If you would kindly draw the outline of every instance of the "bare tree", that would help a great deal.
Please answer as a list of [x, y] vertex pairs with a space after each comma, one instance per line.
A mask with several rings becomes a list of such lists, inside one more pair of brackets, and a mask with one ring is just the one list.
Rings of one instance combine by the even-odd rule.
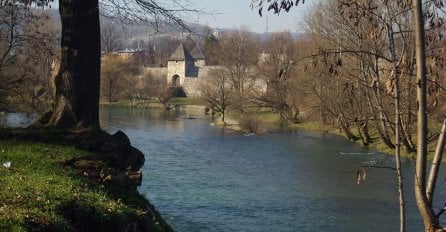
[[257, 68], [257, 78], [261, 79], [263, 83], [266, 83], [267, 87], [266, 91], [258, 91], [256, 98], [257, 105], [261, 107], [268, 107], [279, 113], [281, 122], [292, 123], [296, 123], [300, 121], [299, 101], [300, 99], [297, 66], [295, 62], [298, 59], [296, 43], [290, 32], [284, 32], [273, 34], [271, 39], [266, 44], [267, 49], [262, 53], [262, 57]]
[[246, 29], [241, 29], [227, 34], [218, 41], [218, 61], [223, 70], [228, 74], [228, 77], [234, 89], [233, 98], [235, 99], [233, 107], [243, 114], [249, 104], [249, 98], [250, 92], [255, 84], [254, 72], [253, 71], [253, 66], [257, 64], [258, 58], [258, 49], [254, 39]]
[[102, 96], [106, 97], [107, 101], [110, 102], [127, 98], [131, 98], [136, 92], [136, 88], [137, 76], [141, 73], [140, 67], [135, 64], [132, 60], [132, 58], [123, 58], [117, 55], [108, 55], [103, 58], [103, 61], [101, 71], [101, 90]]
[[0, 87], [0, 110], [25, 111], [30, 111], [35, 112], [41, 110], [41, 101], [46, 99], [43, 97], [48, 95], [50, 89], [48, 82], [50, 78], [51, 68], [51, 64], [55, 54], [54, 46], [55, 42], [53, 29], [49, 25], [50, 21], [47, 15], [38, 11], [28, 11], [25, 7], [8, 4], [0, 8], [0, 54], [0, 81], [2, 84]]
[[164, 109], [168, 110], [172, 109], [172, 107], [169, 103], [170, 100], [175, 97], [173, 88], [167, 84], [167, 80], [163, 79], [160, 79], [156, 88], [156, 94], [157, 98], [162, 105], [163, 105]]
[[122, 36], [123, 38], [122, 31], [118, 29], [120, 22], [115, 22], [115, 19], [111, 18], [102, 18], [101, 23], [101, 43], [102, 51], [106, 54], [113, 52], [122, 48], [123, 47], [122, 43]]
[[210, 72], [208, 77], [202, 80], [199, 86], [200, 96], [201, 99], [206, 102], [213, 111], [214, 112], [223, 114], [221, 120], [224, 125], [225, 122], [225, 114], [228, 108], [232, 103], [231, 101], [234, 90], [234, 88], [231, 84], [227, 70], [221, 70], [217, 68]]
[[[425, 226], [425, 231], [443, 231], [432, 208], [432, 196], [436, 178], [430, 178], [426, 184], [427, 132], [427, 87], [428, 83], [426, 65], [426, 42], [432, 44], [434, 34], [426, 38], [424, 17], [429, 21], [429, 26], [442, 24], [434, 18], [439, 16], [433, 7], [444, 7], [444, 1], [428, 1], [414, 0], [410, 1], [370, 1], [366, 2], [354, 1], [340, 2], [351, 9], [346, 14], [350, 21], [357, 25], [364, 19], [369, 21], [370, 26], [379, 30], [372, 31], [368, 36], [378, 39], [385, 38], [388, 51], [379, 53], [372, 51], [356, 51], [356, 53], [367, 53], [385, 60], [391, 64], [391, 70], [387, 84], [387, 89], [394, 93], [395, 119], [394, 130], [395, 130], [397, 169], [400, 184], [399, 185], [401, 213], [401, 231], [405, 231], [404, 222], [404, 202], [401, 198], [402, 194], [401, 174], [398, 167], [399, 161], [398, 157], [401, 138], [406, 147], [410, 145], [410, 134], [406, 131], [408, 127], [403, 125], [403, 119], [401, 115], [403, 104], [400, 104], [402, 90], [399, 86], [402, 74], [411, 74], [413, 62], [411, 60], [415, 58], [416, 62], [416, 80], [418, 118], [417, 127], [418, 131], [415, 189], [417, 204]], [[287, 11], [300, 1], [267, 1], [259, 0], [252, 2], [258, 4], [260, 15], [264, 4], [268, 3], [268, 9], [278, 13], [282, 10]], [[431, 176], [435, 176], [438, 169], [438, 159], [432, 164]], [[412, 86], [408, 84], [407, 99], [410, 99]], [[443, 151], [442, 138], [436, 152]], [[410, 112], [408, 118], [406, 123], [410, 123]], [[411, 54], [410, 48], [416, 46]], [[410, 40], [414, 34], [415, 40]], [[416, 58], [410, 55], [416, 53]], [[414, 23], [412, 27], [407, 23]], [[408, 112], [412, 108], [409, 104]], [[363, 42], [364, 37], [358, 41]], [[431, 186], [427, 190], [425, 186]], [[377, 61], [375, 66], [380, 64]], [[397, 53], [402, 54], [397, 57]], [[380, 24], [384, 26], [376, 26]]]
[[[90, 127], [99, 129], [100, 52], [101, 48], [100, 37], [99, 5], [105, 14], [122, 16], [142, 20], [156, 28], [161, 21], [169, 21], [184, 28], [188, 28], [181, 18], [198, 13], [200, 10], [190, 9], [181, 1], [177, 1], [173, 4], [153, 0], [141, 1], [134, 1], [130, 0], [118, 1], [111, 0], [99, 3], [99, 1], [59, 0], [59, 12], [61, 17], [62, 25], [61, 57], [59, 73], [55, 78], [55, 99], [51, 108], [36, 122], [35, 126], [54, 126], [64, 128], [81, 128]], [[49, 1], [38, 1], [45, 3]]]
[[205, 27], [202, 33], [204, 38], [202, 43], [201, 45], [210, 65], [218, 65], [218, 49], [217, 51], [218, 45], [218, 40], [219, 40], [214, 34], [214, 33], [210, 27], [206, 26]]
[[424, 19], [422, 5], [422, 0], [413, 0], [412, 5], [414, 16], [414, 26], [416, 51], [417, 69], [417, 101], [418, 105], [417, 120], [417, 145], [418, 143], [416, 160], [415, 189], [415, 193], [417, 205], [421, 216], [423, 220], [426, 232], [431, 232], [441, 230], [438, 220], [432, 208], [432, 204], [429, 200], [426, 194], [426, 182], [427, 148], [428, 143], [427, 138], [427, 115], [426, 68], [425, 40], [424, 27]]

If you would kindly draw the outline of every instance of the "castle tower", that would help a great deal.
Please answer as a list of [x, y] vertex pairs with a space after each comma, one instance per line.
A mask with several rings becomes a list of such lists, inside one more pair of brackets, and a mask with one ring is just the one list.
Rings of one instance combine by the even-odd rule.
[[194, 66], [194, 60], [192, 56], [182, 43], [180, 44], [168, 60], [167, 81], [168, 85], [179, 87], [184, 86], [185, 78], [188, 74], [188, 70]]

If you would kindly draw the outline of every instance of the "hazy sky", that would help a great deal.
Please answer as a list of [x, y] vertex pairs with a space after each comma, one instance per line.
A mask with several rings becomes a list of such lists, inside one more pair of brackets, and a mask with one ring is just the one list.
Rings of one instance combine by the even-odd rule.
[[[266, 31], [266, 15], [268, 15], [268, 28], [269, 32], [274, 32], [287, 30], [291, 32], [296, 32], [300, 31], [300, 24], [303, 18], [311, 8], [321, 0], [306, 0], [305, 4], [301, 4], [297, 7], [293, 7], [288, 13], [284, 12], [279, 15], [275, 15], [265, 9], [263, 12], [263, 18], [259, 16], [257, 7], [253, 11], [251, 8], [251, 0], [184, 0], [186, 1], [178, 1], [182, 3], [188, 2], [191, 4], [190, 8], [200, 9], [204, 9], [208, 12], [215, 12], [214, 16], [208, 15], [203, 15], [198, 18], [194, 16], [190, 18], [185, 18], [185, 20], [195, 22], [215, 28], [239, 28], [242, 26], [247, 26], [250, 31], [262, 33]], [[58, 2], [56, 1], [52, 4], [54, 8], [58, 8]], [[163, 3], [163, 0], [158, 1]]]
[[215, 28], [238, 28], [243, 25], [248, 26], [248, 29], [255, 32], [265, 32], [266, 28], [266, 15], [268, 15], [268, 24], [269, 32], [282, 31], [287, 30], [291, 32], [299, 32], [299, 24], [302, 20], [303, 16], [320, 0], [307, 0], [304, 4], [292, 9], [287, 13], [283, 12], [278, 16], [264, 10], [263, 17], [260, 17], [257, 9], [252, 10], [250, 6], [251, 0], [191, 0], [189, 1], [199, 8], [205, 8], [211, 12], [215, 11], [220, 13], [213, 16], [199, 16], [199, 23], [208, 25]]

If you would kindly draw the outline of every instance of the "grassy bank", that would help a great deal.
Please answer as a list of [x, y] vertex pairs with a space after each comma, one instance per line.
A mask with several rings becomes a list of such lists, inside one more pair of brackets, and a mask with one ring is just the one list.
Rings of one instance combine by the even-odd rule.
[[[283, 125], [280, 120], [279, 114], [272, 112], [266, 109], [255, 113], [261, 122], [262, 126], [268, 128], [265, 130], [279, 128], [281, 127], [291, 129], [304, 129], [316, 131], [320, 131], [323, 133], [328, 133], [335, 134], [341, 136], [345, 136], [337, 129], [330, 125], [323, 124], [318, 121], [312, 121], [306, 120], [301, 123], [295, 124], [291, 124]], [[366, 147], [371, 148], [383, 153], [391, 155], [395, 154], [395, 150], [389, 148], [380, 140], [377, 132], [372, 129], [370, 129], [369, 133], [372, 138], [373, 142]], [[430, 159], [435, 151], [437, 143], [437, 139], [433, 139], [429, 142], [428, 151], [428, 159]], [[434, 133], [439, 132], [441, 128], [441, 124], [434, 124], [430, 123], [429, 126], [429, 130]], [[415, 158], [416, 153], [408, 153], [402, 146], [401, 151], [401, 156], [409, 158]], [[235, 112], [228, 112], [229, 117], [234, 119], [239, 120], [241, 116]], [[359, 133], [358, 135], [356, 130], [351, 131], [354, 135], [359, 137]], [[363, 146], [361, 140], [354, 141], [359, 145]], [[417, 137], [413, 134], [413, 138]], [[443, 162], [446, 162], [444, 159]]]
[[[101, 106], [110, 107], [128, 107], [149, 108], [164, 108], [163, 104], [162, 104], [156, 99], [150, 99], [148, 100], [137, 100], [133, 101], [127, 100], [121, 100], [114, 102], [106, 102], [104, 101], [100, 103]], [[173, 98], [169, 100], [169, 104], [174, 105], [204, 105], [204, 104], [201, 99], [195, 98]]]
[[[142, 229], [133, 227], [149, 222], [144, 222], [151, 213], [155, 212], [155, 222], [152, 227], [153, 231], [164, 231], [169, 229], [147, 200], [134, 189], [128, 188], [115, 184], [103, 184], [84, 177], [85, 173], [81, 173], [69, 166], [63, 165], [65, 161], [87, 155], [86, 151], [80, 150], [71, 145], [59, 145], [19, 140], [0, 140], [0, 194], [0, 231], [132, 231]], [[8, 162], [10, 162], [10, 167], [6, 167]]]
[[[315, 121], [307, 121], [300, 124], [294, 124], [289, 126], [295, 128], [300, 128], [313, 130], [317, 130], [330, 133], [339, 135], [344, 136], [338, 129], [333, 127], [329, 125], [323, 125], [322, 123]], [[373, 141], [368, 147], [376, 150], [382, 153], [390, 155], [395, 155], [395, 149], [388, 148], [385, 143], [380, 140], [378, 133], [374, 130], [370, 129], [369, 133]], [[438, 139], [430, 139], [428, 146], [428, 159], [431, 160], [434, 154], [437, 145]], [[412, 159], [416, 158], [416, 153], [410, 153], [405, 150], [403, 146], [401, 146], [401, 156]], [[432, 132], [438, 132], [442, 129], [440, 124], [430, 124], [428, 129]], [[359, 145], [363, 146], [361, 140], [354, 141]], [[356, 130], [353, 130], [353, 134], [359, 137], [359, 136]], [[412, 137], [414, 139], [416, 138], [416, 134], [413, 134]], [[443, 162], [446, 162], [443, 158]]]

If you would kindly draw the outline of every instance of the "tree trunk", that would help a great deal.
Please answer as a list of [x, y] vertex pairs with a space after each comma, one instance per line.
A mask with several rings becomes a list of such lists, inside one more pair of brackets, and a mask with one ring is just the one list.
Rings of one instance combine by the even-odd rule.
[[398, 184], [399, 206], [400, 210], [400, 232], [405, 232], [405, 207], [403, 185], [403, 177], [401, 165], [400, 151], [401, 145], [401, 138], [400, 134], [401, 130], [400, 119], [401, 112], [400, 101], [400, 96], [399, 77], [397, 74], [397, 68], [395, 64], [394, 69], [394, 76], [395, 80], [394, 84], [395, 98], [395, 124], [396, 122], [395, 129], [395, 159], [397, 176]]
[[438, 141], [434, 157], [432, 163], [428, 180], [426, 194], [431, 207], [432, 207], [434, 193], [437, 179], [439, 170], [440, 167], [443, 154], [446, 140], [446, 120], [444, 120], [440, 136], [439, 137], [439, 141]]
[[[369, 108], [370, 114], [371, 112], [374, 125], [377, 130], [378, 134], [380, 138], [385, 144], [388, 148], [394, 148], [394, 146], [389, 137], [384, 134], [384, 132], [381, 127], [381, 122], [377, 115], [375, 108], [373, 105], [372, 100], [369, 92], [367, 87], [365, 90], [365, 91], [367, 102]], [[367, 81], [365, 77], [364, 78], [364, 82], [366, 83]], [[372, 141], [371, 137], [370, 140], [371, 141]]]
[[[395, 148], [395, 147], [390, 138], [389, 133], [389, 127], [388, 123], [386, 123], [390, 121], [383, 107], [383, 105], [380, 99], [381, 99], [381, 94], [379, 88], [380, 87], [375, 87], [373, 93], [374, 98], [376, 103], [378, 107], [378, 114], [379, 116], [378, 123], [376, 123], [378, 130], [380, 136], [382, 140], [386, 145], [387, 147], [392, 149]], [[378, 78], [378, 82], [379, 84], [379, 80]]]
[[[407, 151], [410, 152], [414, 152], [416, 151], [416, 147], [413, 141], [412, 136], [412, 126], [413, 122], [412, 115], [413, 111], [412, 106], [413, 108], [413, 103], [411, 104], [416, 99], [412, 99], [413, 91], [413, 79], [411, 78], [405, 78], [407, 83], [406, 94], [407, 92], [407, 98], [409, 102], [407, 105], [407, 111], [405, 115], [405, 121], [402, 116], [401, 119], [401, 123], [403, 130], [405, 136], [407, 141]], [[414, 69], [411, 65], [408, 72], [410, 75], [414, 75]], [[415, 51], [413, 51], [411, 57], [411, 59], [415, 58]], [[410, 149], [411, 151], [408, 150]]]
[[[396, 62], [396, 51], [393, 28], [390, 25], [388, 28], [389, 44], [389, 48], [393, 65], [394, 92], [395, 112], [395, 158], [398, 186], [399, 205], [400, 213], [400, 232], [405, 232], [405, 207], [403, 185], [403, 176], [401, 166], [400, 150], [401, 146], [401, 120], [400, 91], [400, 83], [399, 68]], [[392, 22], [389, 23], [392, 25]]]
[[[416, 148], [412, 140], [410, 133], [410, 127], [407, 122], [406, 124], [403, 120], [403, 118], [400, 114], [400, 119], [399, 124], [400, 122], [401, 130], [402, 142], [405, 147], [406, 151], [409, 153], [415, 152], [416, 150]], [[409, 104], [410, 106], [410, 103]]]
[[365, 139], [368, 144], [370, 144], [374, 141], [373, 140], [370, 135], [368, 127], [368, 123], [367, 121], [365, 122], [361, 125], [361, 129], [364, 135]]
[[426, 193], [426, 170], [427, 148], [427, 108], [426, 93], [427, 95], [426, 86], [426, 67], [425, 48], [424, 21], [422, 11], [422, 0], [413, 0], [412, 4], [414, 17], [414, 26], [416, 53], [417, 81], [417, 101], [418, 105], [417, 122], [417, 144], [416, 171], [414, 188], [415, 186], [415, 194], [417, 205], [425, 227], [425, 231], [429, 232], [439, 230], [440, 228], [438, 220], [429, 203]]
[[362, 145], [365, 147], [369, 146], [369, 143], [367, 143], [362, 133], [361, 128], [358, 124], [357, 126], [358, 133], [360, 140], [361, 138]]
[[359, 138], [352, 133], [350, 127], [348, 123], [343, 120], [345, 119], [340, 119], [339, 122], [339, 128], [340, 130], [348, 140], [353, 141], [357, 141]]
[[60, 68], [55, 79], [55, 98], [52, 107], [38, 120], [37, 125], [52, 126], [63, 128], [99, 127], [99, 98], [100, 76], [100, 32], [99, 19], [98, 0], [59, 0], [59, 9], [62, 25], [61, 54]]

